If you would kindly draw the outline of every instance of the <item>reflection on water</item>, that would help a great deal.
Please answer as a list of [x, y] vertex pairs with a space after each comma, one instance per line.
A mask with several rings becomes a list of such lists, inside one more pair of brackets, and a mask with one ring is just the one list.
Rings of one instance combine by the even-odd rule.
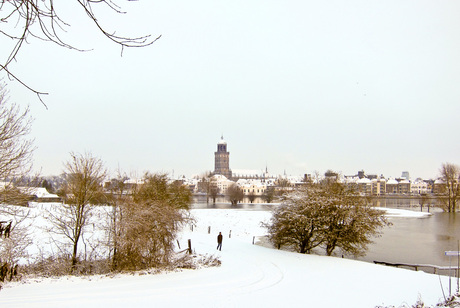
[[[451, 260], [444, 253], [451, 250], [457, 251], [460, 238], [460, 213], [443, 213], [439, 209], [429, 208], [433, 215], [422, 218], [414, 218], [394, 217], [388, 218], [394, 225], [384, 228], [382, 236], [374, 239], [374, 243], [370, 245], [366, 255], [357, 259], [372, 262], [375, 260], [393, 263], [428, 264], [443, 266], [448, 266], [451, 261], [452, 265], [456, 265], [456, 257]], [[193, 208], [239, 209], [271, 211], [275, 205], [271, 204], [257, 203], [244, 203], [233, 206], [223, 198], [217, 198], [216, 204], [206, 203], [206, 196], [201, 196], [195, 200]], [[396, 199], [383, 199], [373, 200], [375, 206], [394, 208], [402, 208], [420, 212], [420, 206], [417, 199]], [[428, 208], [424, 207], [422, 211], [426, 212]]]
[[192, 206], [195, 209], [237, 209], [254, 210], [271, 211], [275, 205], [271, 204], [264, 203], [261, 198], [256, 198], [251, 204], [249, 200], [243, 200], [243, 202], [236, 205], [231, 205], [230, 202], [223, 197], [218, 197], [214, 204], [211, 198], [208, 203], [205, 196], [194, 196], [194, 202]]
[[370, 245], [366, 256], [359, 259], [373, 262], [375, 260], [393, 263], [428, 264], [448, 266], [450, 262], [449, 258], [444, 255], [445, 251], [454, 250], [458, 250], [458, 241], [460, 238], [460, 218], [459, 214], [438, 212], [425, 218], [389, 218], [393, 225], [384, 229], [381, 237], [374, 239], [374, 244]]
[[371, 201], [374, 206], [378, 207], [399, 208], [409, 208], [420, 209], [420, 204], [423, 204], [423, 208], [426, 212], [427, 207], [433, 208], [438, 202], [436, 198], [429, 198], [425, 200], [421, 200], [420, 198], [394, 197], [390, 197], [388, 198], [372, 198]]

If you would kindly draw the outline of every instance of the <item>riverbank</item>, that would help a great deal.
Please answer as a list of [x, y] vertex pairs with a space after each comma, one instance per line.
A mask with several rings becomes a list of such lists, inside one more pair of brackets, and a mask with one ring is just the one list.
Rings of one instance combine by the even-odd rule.
[[[266, 211], [216, 209], [193, 209], [192, 213], [197, 221], [192, 233], [190, 226], [184, 229], [179, 239], [183, 246], [189, 238], [196, 253], [219, 257], [222, 262], [222, 266], [197, 270], [184, 270], [154, 275], [139, 273], [120, 274], [108, 277], [104, 276], [45, 278], [8, 284], [0, 293], [0, 307], [95, 307], [99, 306], [120, 307], [149, 307], [153, 305], [159, 307], [281, 307], [364, 307], [413, 305], [420, 297], [426, 304], [433, 305], [443, 299], [443, 291], [447, 294], [448, 278], [429, 274], [340, 258], [300, 254], [268, 248], [252, 244], [253, 236], [266, 234], [259, 222], [269, 219], [270, 213]], [[221, 231], [224, 235], [222, 252], [216, 250], [216, 235]]]

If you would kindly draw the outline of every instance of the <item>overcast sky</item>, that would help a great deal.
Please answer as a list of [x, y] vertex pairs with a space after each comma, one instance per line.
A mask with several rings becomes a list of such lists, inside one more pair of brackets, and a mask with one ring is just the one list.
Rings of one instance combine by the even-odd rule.
[[[69, 152], [90, 152], [102, 159], [111, 172], [119, 168], [128, 173], [165, 172], [190, 176], [214, 169], [214, 151], [222, 134], [228, 142], [231, 169], [267, 169], [272, 173], [299, 175], [330, 169], [351, 175], [362, 169], [371, 174], [382, 174], [386, 177], [399, 177], [402, 171], [409, 171], [412, 177], [434, 178], [443, 162], [460, 163], [460, 5], [460, 1], [386, 1], [364, 0], [332, 1], [218, 0], [118, 1], [128, 13], [120, 16], [106, 10], [98, 17], [101, 23], [123, 35], [163, 35], [150, 47], [125, 50], [121, 58], [120, 48], [102, 36], [70, 0], [55, 3], [56, 9], [71, 26], [63, 36], [66, 41], [90, 52], [77, 52], [35, 40], [24, 46], [11, 69], [32, 87], [51, 94], [44, 98], [48, 110], [26, 89], [13, 82], [9, 82], [11, 101], [30, 106], [34, 117], [33, 134], [36, 146], [35, 167], [45, 175], [62, 173], [63, 161], [69, 160]], [[2, 46], [2, 60], [8, 50]]]

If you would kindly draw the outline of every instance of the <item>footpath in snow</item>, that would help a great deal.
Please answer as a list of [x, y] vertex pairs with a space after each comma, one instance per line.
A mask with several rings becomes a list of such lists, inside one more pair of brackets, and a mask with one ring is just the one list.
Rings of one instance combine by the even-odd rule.
[[[414, 304], [419, 297], [427, 304], [434, 305], [444, 297], [439, 283], [441, 278], [445, 293], [449, 278], [419, 272], [376, 265], [369, 263], [333, 257], [305, 255], [268, 248], [252, 244], [253, 236], [264, 236], [265, 230], [260, 227], [260, 221], [269, 219], [271, 213], [262, 211], [201, 209], [191, 211], [197, 220], [193, 232], [187, 227], [181, 236], [181, 245], [186, 246], [187, 240], [191, 239], [193, 248], [196, 253], [218, 256], [222, 262], [222, 266], [195, 270], [186, 270], [155, 275], [126, 274], [113, 277], [64, 277], [57, 279], [43, 279], [39, 282], [28, 281], [10, 284], [0, 291], [0, 307], [178, 307], [363, 307], [374, 307], [378, 305], [393, 305], [397, 307]], [[222, 232], [224, 238], [222, 251], [216, 251], [218, 232]], [[210, 226], [211, 233], [207, 234]]]

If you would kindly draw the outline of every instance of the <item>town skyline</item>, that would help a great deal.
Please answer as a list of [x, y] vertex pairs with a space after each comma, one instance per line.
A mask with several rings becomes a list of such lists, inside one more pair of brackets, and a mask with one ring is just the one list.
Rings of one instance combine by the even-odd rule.
[[[378, 168], [367, 170], [360, 168], [346, 172], [339, 169], [327, 168], [322, 170], [314, 169], [305, 170], [305, 172], [293, 173], [286, 169], [274, 168], [274, 170], [280, 170], [280, 172], [273, 172], [270, 164], [266, 163], [265, 166], [259, 166], [255, 168], [232, 168], [232, 156], [229, 150], [229, 168], [233, 174], [243, 174], [248, 172], [262, 174], [266, 172], [272, 176], [285, 176], [302, 177], [307, 174], [313, 176], [317, 173], [322, 177], [328, 170], [336, 172], [342, 176], [357, 176], [361, 171], [367, 176], [382, 176], [386, 179], [404, 178], [405, 177], [404, 173], [409, 173], [409, 179], [415, 180], [415, 179], [420, 178], [424, 180], [435, 180], [440, 176], [438, 169], [431, 178], [418, 175], [417, 173], [410, 170], [406, 170], [396, 171], [394, 175], [379, 171]], [[213, 165], [206, 170], [200, 170], [196, 172], [186, 173], [174, 168], [170, 170], [158, 169], [160, 170], [126, 170], [121, 167], [118, 169], [112, 169], [108, 168], [109, 174], [113, 175], [119, 171], [136, 178], [141, 178], [145, 172], [158, 173], [165, 173], [172, 178], [178, 178], [182, 176], [189, 178], [191, 178], [214, 172], [216, 168], [215, 164], [215, 160], [214, 158], [208, 163]], [[222, 133], [220, 139], [216, 139], [214, 153], [218, 150], [221, 140], [227, 142]], [[62, 171], [57, 173], [41, 174], [44, 176], [52, 176], [61, 174]], [[442, 163], [440, 163], [440, 168]]]

